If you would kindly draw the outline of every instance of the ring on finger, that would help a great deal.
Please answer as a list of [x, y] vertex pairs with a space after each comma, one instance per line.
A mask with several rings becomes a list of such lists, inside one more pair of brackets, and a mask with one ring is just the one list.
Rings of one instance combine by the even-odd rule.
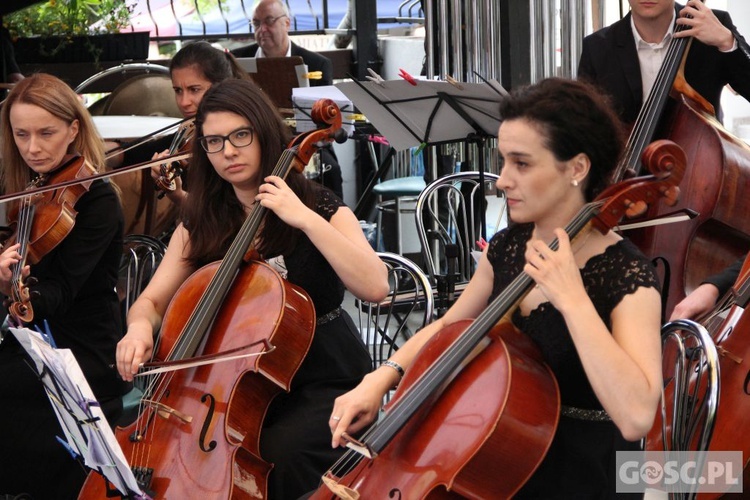
[[337, 416], [333, 416], [332, 415], [331, 420], [338, 421], [342, 420], [341, 419], [341, 417]]

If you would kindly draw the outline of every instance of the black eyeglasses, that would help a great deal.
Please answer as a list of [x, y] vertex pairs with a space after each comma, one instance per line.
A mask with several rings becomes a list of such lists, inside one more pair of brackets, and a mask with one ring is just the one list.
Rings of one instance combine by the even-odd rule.
[[234, 147], [239, 148], [246, 147], [252, 144], [254, 136], [252, 128], [240, 128], [225, 136], [219, 135], [208, 135], [199, 138], [200, 145], [209, 154], [221, 152], [225, 146], [225, 141], [229, 141]]
[[274, 25], [278, 19], [285, 17], [287, 15], [281, 15], [276, 17], [268, 16], [262, 20], [254, 19], [250, 22], [255, 30], [260, 29], [261, 25], [266, 27], [270, 27]]

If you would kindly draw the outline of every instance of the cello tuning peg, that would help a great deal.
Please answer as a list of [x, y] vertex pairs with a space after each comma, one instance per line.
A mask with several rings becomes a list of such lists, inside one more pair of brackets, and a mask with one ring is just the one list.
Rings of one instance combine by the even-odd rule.
[[37, 298], [41, 297], [41, 293], [38, 291], [31, 291], [29, 297], [31, 299]]
[[28, 286], [35, 285], [38, 283], [38, 279], [35, 277], [31, 276], [26, 279], [26, 285]]

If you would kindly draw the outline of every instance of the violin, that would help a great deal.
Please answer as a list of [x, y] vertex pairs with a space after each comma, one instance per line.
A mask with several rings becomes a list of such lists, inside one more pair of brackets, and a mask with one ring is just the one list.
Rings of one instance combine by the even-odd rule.
[[8, 215], [9, 224], [16, 229], [5, 245], [20, 243], [19, 252], [23, 258], [12, 269], [13, 273], [9, 309], [10, 314], [19, 321], [27, 323], [33, 321], [33, 311], [30, 300], [31, 296], [27, 285], [23, 280], [21, 273], [26, 264], [35, 264], [64, 240], [73, 229], [77, 213], [74, 208], [80, 197], [88, 191], [92, 181], [90, 177], [97, 173], [96, 169], [81, 156], [74, 156], [53, 172], [37, 176], [29, 185], [27, 191], [46, 186], [53, 188], [61, 182], [78, 181], [71, 185], [57, 189], [52, 189], [42, 193], [34, 192], [23, 197], [21, 202], [12, 207]]
[[[541, 463], [552, 441], [558, 423], [560, 398], [555, 378], [531, 339], [512, 326], [510, 318], [516, 306], [533, 287], [534, 281], [523, 271], [473, 321], [465, 320], [448, 325], [429, 339], [419, 352], [401, 381], [383, 416], [358, 440], [343, 434], [349, 450], [322, 478], [323, 484], [309, 499], [429, 498], [512, 498]], [[675, 204], [679, 194], [678, 185], [684, 172], [685, 154], [671, 141], [658, 141], [647, 148], [643, 158], [655, 175], [629, 179], [607, 189], [593, 202], [586, 204], [565, 229], [573, 240], [585, 230], [610, 231], [621, 218], [640, 215], [659, 198]], [[559, 246], [555, 239], [549, 246], [554, 250]], [[488, 398], [488, 386], [496, 395]]]
[[[160, 166], [160, 174], [155, 183], [157, 188], [162, 191], [158, 197], [163, 197], [166, 192], [173, 192], [176, 188], [176, 178], [182, 175], [182, 171], [185, 166], [183, 162], [172, 161], [168, 163], [162, 163]], [[188, 152], [192, 146], [192, 142], [195, 134], [195, 128], [194, 117], [181, 123], [173, 138], [169, 151], [169, 156], [182, 152]]]

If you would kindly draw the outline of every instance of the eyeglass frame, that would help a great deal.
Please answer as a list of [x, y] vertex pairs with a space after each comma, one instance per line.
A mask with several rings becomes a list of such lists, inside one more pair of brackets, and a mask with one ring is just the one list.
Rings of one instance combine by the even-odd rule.
[[289, 17], [285, 14], [276, 17], [268, 16], [260, 21], [255, 19], [251, 20], [251, 24], [256, 32], [263, 26], [269, 28], [276, 24], [279, 19], [283, 17]]
[[[198, 141], [204, 151], [208, 154], [214, 154], [219, 153], [225, 149], [226, 142], [229, 141], [232, 146], [236, 148], [242, 148], [250, 146], [254, 141], [254, 129], [251, 127], [242, 127], [233, 131], [226, 135], [213, 134], [209, 135], [205, 135], [198, 138]], [[249, 132], [250, 140], [247, 144], [239, 145], [235, 144], [231, 137], [236, 134], [245, 131]], [[221, 148], [215, 151], [210, 151], [205, 141], [209, 138], [222, 139]]]

